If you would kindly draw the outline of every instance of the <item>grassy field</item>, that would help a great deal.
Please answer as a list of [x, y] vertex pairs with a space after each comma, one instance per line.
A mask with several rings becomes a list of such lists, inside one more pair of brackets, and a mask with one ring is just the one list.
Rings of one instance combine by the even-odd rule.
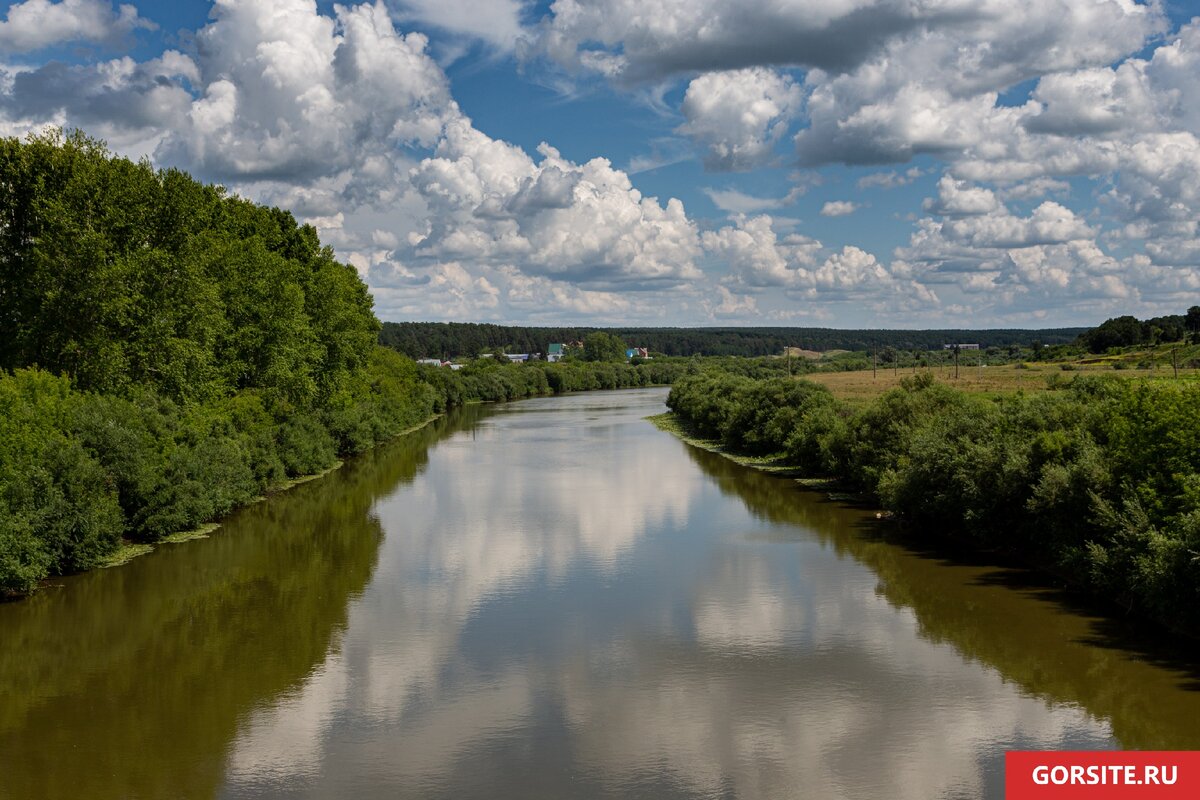
[[[957, 389], [972, 393], [995, 396], [1023, 391], [1027, 393], [1045, 391], [1067, 382], [1079, 375], [1099, 375], [1122, 379], [1173, 379], [1174, 372], [1170, 364], [1155, 363], [1151, 368], [1136, 368], [1136, 363], [1148, 360], [1131, 354], [1109, 357], [1095, 356], [1072, 362], [1056, 363], [1032, 363], [1019, 368], [1016, 364], [979, 367], [968, 353], [960, 362], [957, 380], [952, 365], [919, 370], [932, 372], [937, 379]], [[901, 379], [914, 374], [914, 368], [880, 368], [873, 374], [871, 370], [833, 373], [814, 373], [803, 377], [827, 386], [836, 397], [852, 404], [865, 403], [882, 393], [899, 385]], [[1200, 369], [1181, 368], [1178, 373], [1181, 380], [1200, 380]], [[1121, 363], [1125, 368], [1114, 368], [1114, 363]]]

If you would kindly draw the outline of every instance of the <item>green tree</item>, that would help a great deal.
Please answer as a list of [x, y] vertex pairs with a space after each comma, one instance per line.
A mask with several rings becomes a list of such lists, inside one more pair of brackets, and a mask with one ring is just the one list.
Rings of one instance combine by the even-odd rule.
[[1192, 306], [1187, 311], [1185, 317], [1184, 326], [1190, 334], [1193, 342], [1200, 342], [1200, 306]]
[[626, 345], [618, 336], [602, 331], [597, 331], [587, 335], [583, 341], [583, 357], [585, 361], [598, 362], [616, 362], [625, 360]]
[[1102, 353], [1110, 348], [1131, 346], [1141, 344], [1149, 339], [1149, 331], [1146, 325], [1133, 316], [1127, 315], [1107, 320], [1099, 326], [1086, 332], [1079, 337], [1079, 343], [1093, 353]]

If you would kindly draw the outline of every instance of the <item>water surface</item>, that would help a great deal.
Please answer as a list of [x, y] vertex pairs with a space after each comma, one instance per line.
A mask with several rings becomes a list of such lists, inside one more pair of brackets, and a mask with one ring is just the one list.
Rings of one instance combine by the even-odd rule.
[[1200, 681], [1187, 660], [1142, 647], [1127, 631], [1093, 617], [1016, 570], [896, 545], [875, 516], [684, 445], [642, 419], [663, 409], [664, 390], [580, 394], [464, 411], [313, 482], [234, 514], [212, 538], [161, 549], [127, 566], [68, 579], [27, 601], [0, 605], [0, 798], [474, 798], [873, 798], [1002, 797], [1003, 752], [1015, 748], [1200, 749]]

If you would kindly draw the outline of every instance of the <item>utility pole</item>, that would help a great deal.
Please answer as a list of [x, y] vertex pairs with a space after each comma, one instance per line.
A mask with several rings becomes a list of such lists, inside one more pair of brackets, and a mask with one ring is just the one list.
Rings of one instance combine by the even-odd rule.
[[1178, 348], [1172, 348], [1172, 364], [1174, 372], [1174, 378], [1178, 379], [1177, 352]]
[[877, 376], [877, 350], [873, 347], [872, 355], [873, 381]]
[[959, 352], [960, 348], [956, 345], [953, 349], [954, 353], [954, 362], [955, 372], [954, 377], [957, 382], [959, 375]]

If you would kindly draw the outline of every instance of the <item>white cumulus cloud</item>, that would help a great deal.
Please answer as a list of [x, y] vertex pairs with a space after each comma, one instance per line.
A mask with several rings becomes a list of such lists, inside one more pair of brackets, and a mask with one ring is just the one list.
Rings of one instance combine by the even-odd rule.
[[25, 53], [64, 43], [75, 42], [90, 42], [112, 45], [118, 44], [137, 29], [155, 29], [157, 25], [140, 15], [133, 4], [122, 4], [116, 8], [106, 0], [26, 0], [9, 6], [5, 19], [0, 22], [0, 52]]
[[704, 151], [703, 161], [707, 169], [715, 171], [745, 170], [766, 164], [773, 159], [774, 146], [783, 135], [792, 117], [798, 112], [802, 98], [801, 88], [789, 77], [767, 69], [752, 68], [733, 71], [707, 73], [691, 81], [684, 96], [681, 111], [688, 121], [676, 130], [691, 137]]
[[523, 5], [519, 0], [402, 0], [397, 4], [401, 10], [400, 21], [414, 20], [429, 24], [450, 32], [480, 39], [504, 50], [511, 49], [522, 35], [521, 17]]
[[[396, 0], [328, 7], [309, 0], [215, 0], [208, 24], [157, 57], [0, 65], [0, 131], [17, 135], [47, 123], [81, 126], [126, 153], [185, 168], [258, 200], [281, 204], [308, 221], [369, 280], [384, 317], [510, 319], [530, 318], [663, 319], [664, 310], [724, 319], [815, 317], [810, 299], [882, 315], [947, 309], [967, 320], [1097, 309], [1118, 303], [1179, 306], [1196, 287], [1200, 253], [1200, 19], [1171, 32], [1161, 2], [1125, 0], [555, 0], [539, 22], [524, 0]], [[552, 141], [531, 152], [479, 129], [457, 105], [443, 63], [482, 40], [491, 55], [516, 50], [528, 70], [548, 69], [564, 81], [606, 81], [650, 107], [660, 122], [622, 171], [600, 152], [565, 158]], [[150, 23], [132, 6], [94, 0], [29, 0], [12, 5], [0, 26], [0, 52], [27, 53], [66, 43], [117, 45]], [[803, 223], [778, 214], [823, 177], [830, 188], [816, 205], [827, 218], [883, 207], [914, 223], [909, 241], [888, 258], [878, 230], [822, 244]], [[643, 195], [630, 174], [690, 158], [698, 150], [708, 171], [764, 171], [703, 190], [727, 221], [690, 218], [679, 199]], [[900, 188], [936, 170], [941, 176], [932, 197], [906, 217], [903, 191], [868, 202], [842, 191]], [[829, 164], [876, 169], [847, 186]], [[790, 160], [806, 170], [786, 176], [768, 174]], [[801, 304], [781, 311], [780, 296]]]
[[855, 212], [860, 207], [855, 202], [839, 200], [837, 201], [828, 201], [824, 203], [820, 211], [820, 215], [828, 217], [836, 217], [849, 215]]
[[938, 182], [938, 196], [936, 200], [927, 200], [924, 207], [928, 211], [945, 216], [969, 216], [990, 214], [999, 210], [1001, 205], [994, 192], [987, 188], [971, 186], [948, 175], [944, 175]]
[[818, 241], [794, 234], [779, 238], [774, 230], [772, 217], [764, 215], [737, 218], [734, 225], [703, 233], [702, 239], [705, 249], [727, 264], [733, 276], [740, 284], [751, 287], [794, 286], [799, 284], [804, 267], [815, 263], [816, 255], [823, 247]]
[[418, 245], [419, 254], [433, 258], [452, 257], [496, 261], [519, 259], [523, 269], [530, 273], [571, 280], [598, 289], [635, 284], [669, 286], [701, 276], [693, 261], [699, 253], [698, 232], [679, 201], [671, 198], [664, 204], [635, 190], [628, 176], [600, 157], [579, 165], [565, 159], [550, 145], [539, 146], [539, 163], [513, 145], [490, 138], [462, 119], [449, 125], [434, 157], [423, 160], [412, 172], [412, 181], [433, 212], [429, 229]]

